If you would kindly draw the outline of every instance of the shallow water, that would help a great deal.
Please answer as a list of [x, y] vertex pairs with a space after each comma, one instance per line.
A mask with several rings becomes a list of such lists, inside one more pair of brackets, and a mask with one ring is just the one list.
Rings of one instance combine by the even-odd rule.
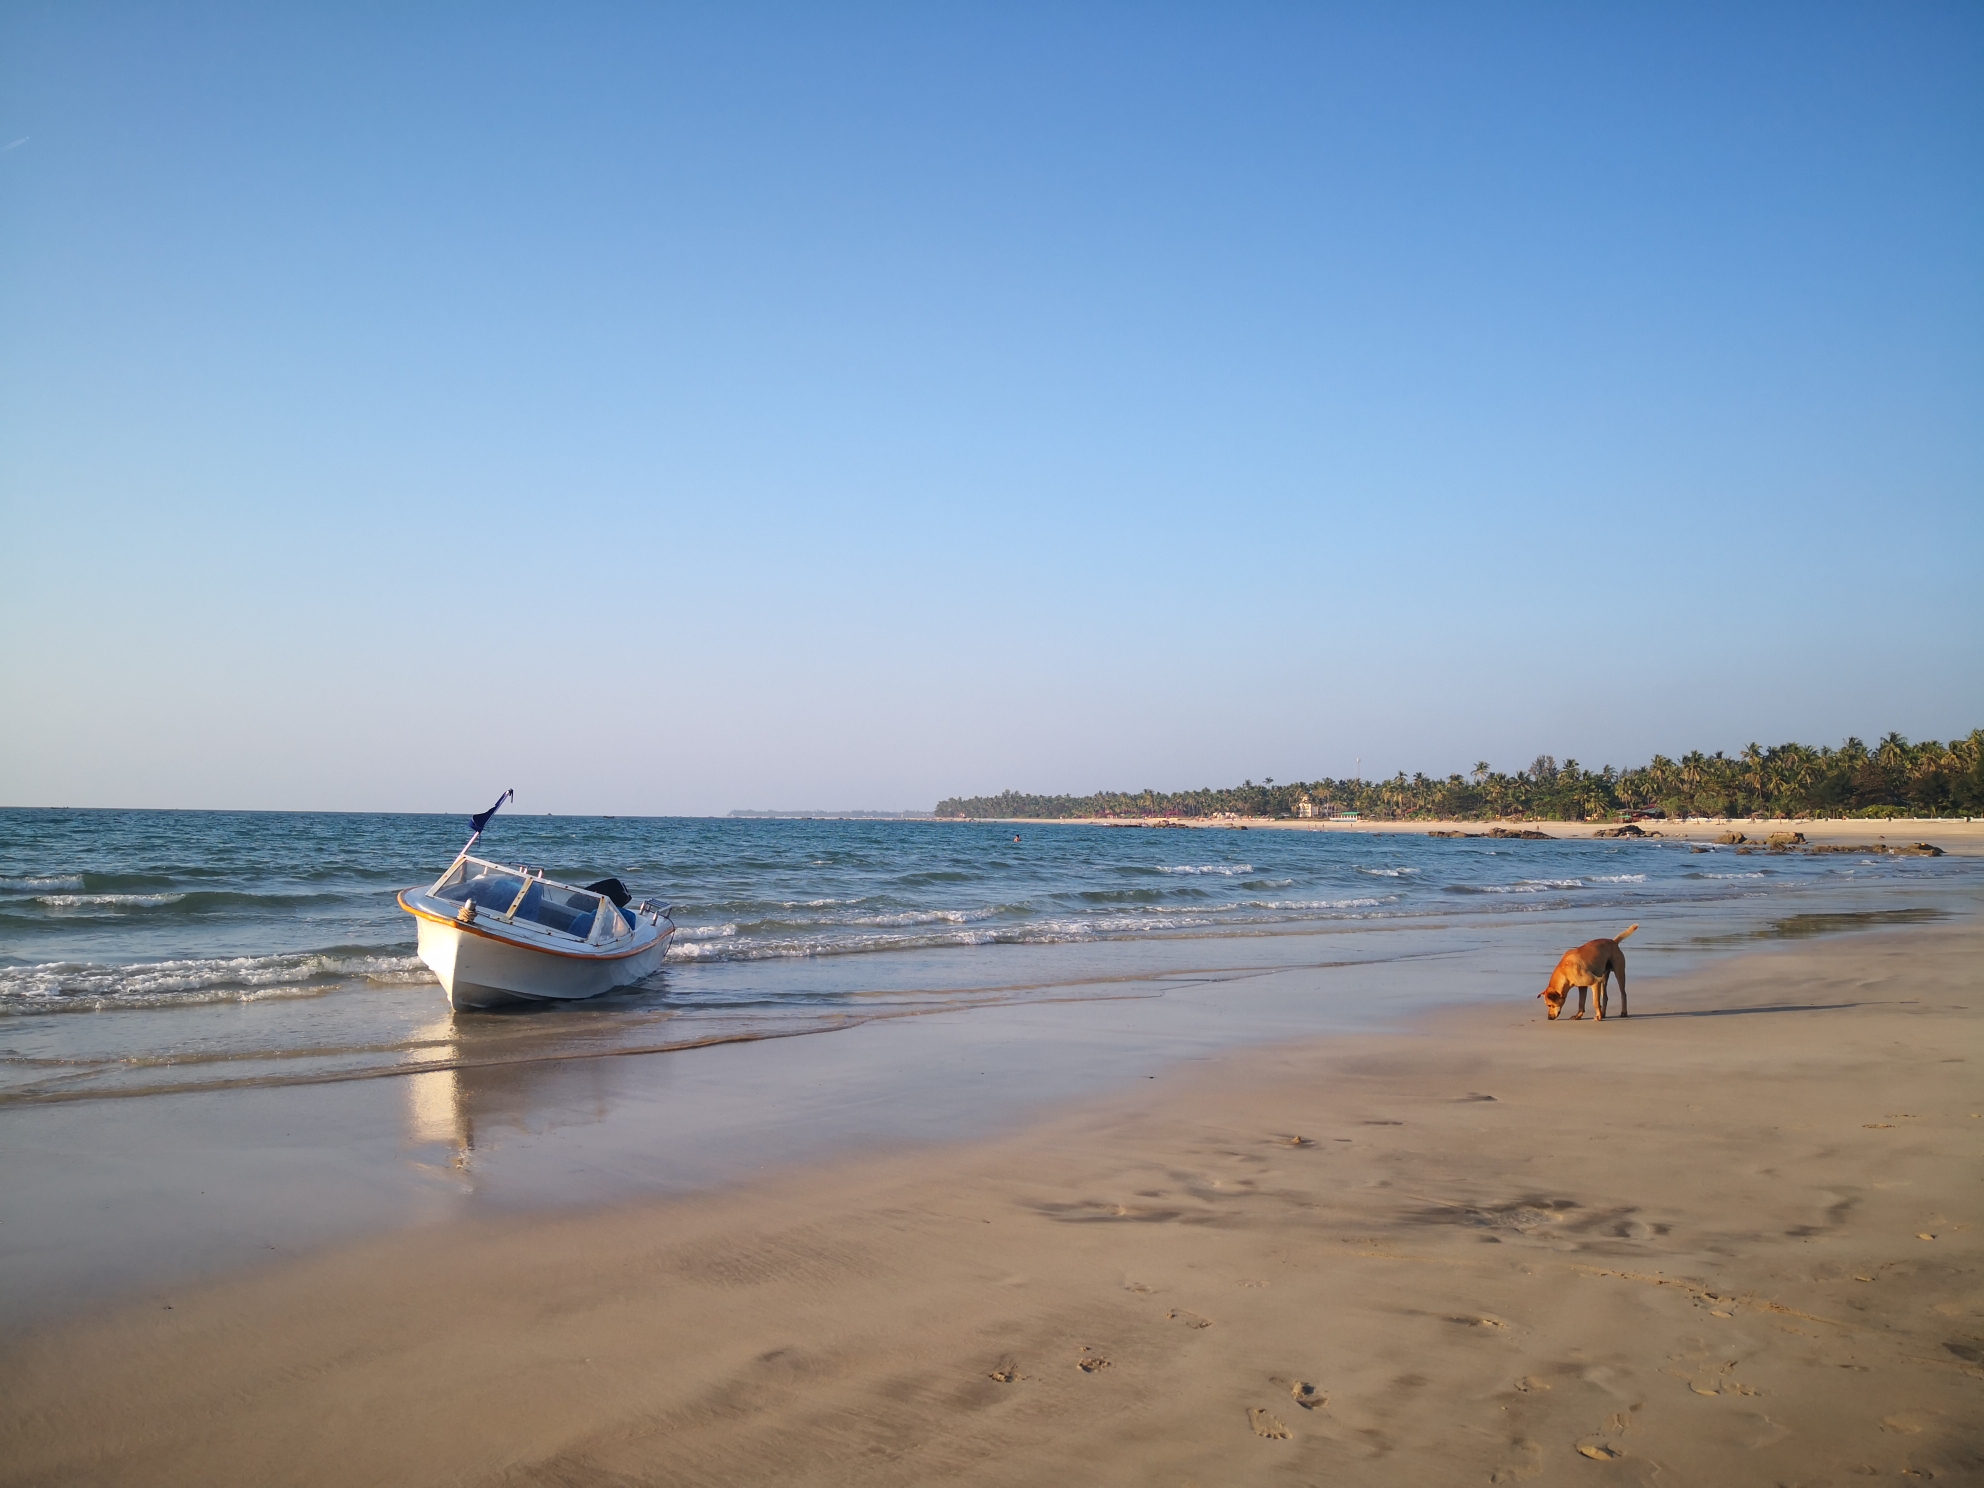
[[1565, 922], [1565, 941], [1613, 933], [1630, 921], [1686, 919], [1688, 934], [1641, 933], [1636, 952], [1732, 943], [1780, 924], [1786, 936], [1851, 926], [1828, 915], [1930, 913], [1984, 881], [1978, 860], [1707, 852], [1664, 841], [1515, 841], [1210, 829], [1179, 831], [1050, 825], [499, 816], [478, 851], [580, 882], [613, 872], [638, 895], [672, 903], [680, 931], [663, 970], [643, 985], [585, 1005], [509, 1014], [450, 1015], [393, 894], [444, 868], [466, 834], [461, 818], [395, 815], [0, 810], [0, 1105], [364, 1078], [481, 1064], [674, 1049], [843, 1028], [852, 1023], [991, 1004], [1110, 996], [1125, 977], [1336, 959], [1364, 963], [1421, 953], [1408, 930], [1500, 924], [1513, 916]]

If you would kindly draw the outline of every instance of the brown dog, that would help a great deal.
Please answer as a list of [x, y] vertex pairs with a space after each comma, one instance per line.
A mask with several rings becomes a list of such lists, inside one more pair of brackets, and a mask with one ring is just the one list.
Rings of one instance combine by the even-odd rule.
[[1564, 1006], [1569, 988], [1576, 987], [1578, 994], [1578, 1008], [1572, 1019], [1583, 1019], [1587, 988], [1592, 989], [1596, 1020], [1602, 1021], [1606, 1017], [1608, 978], [1616, 975], [1621, 1004], [1620, 1017], [1628, 1016], [1624, 956], [1619, 943], [1640, 928], [1635, 923], [1614, 938], [1593, 940], [1564, 953], [1539, 997], [1546, 1001], [1548, 1018], [1556, 1021]]

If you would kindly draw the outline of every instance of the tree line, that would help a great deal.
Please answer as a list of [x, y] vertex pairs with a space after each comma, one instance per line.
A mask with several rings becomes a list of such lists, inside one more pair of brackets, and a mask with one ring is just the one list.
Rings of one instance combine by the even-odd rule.
[[1850, 737], [1838, 749], [1791, 743], [1766, 747], [1753, 743], [1736, 755], [1692, 751], [1674, 760], [1659, 754], [1643, 767], [1589, 771], [1574, 760], [1540, 756], [1526, 768], [1505, 774], [1480, 761], [1470, 773], [1437, 778], [1418, 773], [1374, 781], [1326, 779], [1180, 791], [1103, 791], [1085, 796], [1027, 794], [1008, 790], [996, 795], [945, 799], [935, 807], [938, 817], [1017, 818], [1288, 817], [1345, 813], [1386, 820], [1439, 819], [1609, 820], [1646, 810], [1673, 816], [1900, 817], [1984, 814], [1984, 728], [1955, 741], [1913, 743], [1893, 732], [1872, 745]]

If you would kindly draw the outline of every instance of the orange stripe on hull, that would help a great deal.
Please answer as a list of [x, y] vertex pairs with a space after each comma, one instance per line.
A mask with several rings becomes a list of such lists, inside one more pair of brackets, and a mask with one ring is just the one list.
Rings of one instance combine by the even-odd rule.
[[[614, 952], [574, 952], [561, 950], [489, 932], [450, 916], [438, 915], [407, 903], [404, 890], [397, 896], [399, 905], [404, 911], [418, 918], [437, 924], [449, 926], [463, 933], [478, 936], [515, 949], [588, 962], [602, 962], [625, 959], [646, 953], [654, 948], [654, 941], [629, 950]], [[665, 935], [657, 938], [664, 940], [669, 937]]]

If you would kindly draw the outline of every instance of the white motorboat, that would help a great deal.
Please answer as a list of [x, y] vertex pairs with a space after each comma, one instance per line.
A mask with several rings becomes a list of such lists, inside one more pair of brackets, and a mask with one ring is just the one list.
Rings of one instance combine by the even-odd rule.
[[675, 927], [665, 906], [634, 902], [617, 878], [580, 887], [552, 880], [528, 866], [500, 864], [469, 855], [496, 807], [471, 818], [476, 832], [448, 869], [430, 887], [401, 890], [397, 902], [417, 920], [418, 956], [436, 973], [454, 1009], [478, 1009], [518, 1003], [581, 1000], [639, 982], [659, 969]]

